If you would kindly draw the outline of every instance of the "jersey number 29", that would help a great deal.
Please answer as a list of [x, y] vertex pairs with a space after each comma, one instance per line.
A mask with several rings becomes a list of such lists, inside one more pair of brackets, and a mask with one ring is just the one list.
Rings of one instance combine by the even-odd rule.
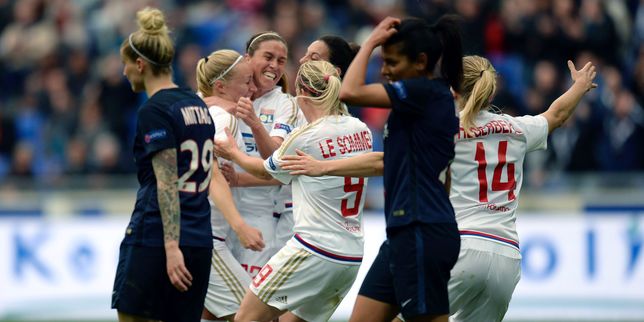
[[[212, 140], [209, 139], [204, 142], [201, 154], [196, 141], [192, 140], [187, 140], [182, 143], [180, 147], [182, 152], [186, 151], [190, 152], [191, 156], [189, 167], [189, 169], [178, 179], [179, 191], [191, 193], [202, 192], [208, 188], [212, 174], [213, 156], [213, 148], [214, 144]], [[200, 165], [206, 174], [206, 176], [204, 180], [200, 182], [196, 182], [195, 180], [191, 180], [194, 173], [198, 170]]]
[[[508, 200], [511, 201], [515, 199], [514, 191], [516, 187], [515, 175], [515, 164], [511, 162], [507, 164], [506, 160], [508, 141], [500, 141], [498, 148], [498, 162], [494, 169], [493, 178], [491, 188], [492, 191], [508, 191]], [[478, 163], [479, 196], [479, 202], [488, 202], [488, 183], [486, 171], [487, 163], [485, 155], [485, 148], [483, 142], [477, 142], [475, 159]], [[503, 168], [506, 164], [507, 182], [502, 182], [501, 180]]]

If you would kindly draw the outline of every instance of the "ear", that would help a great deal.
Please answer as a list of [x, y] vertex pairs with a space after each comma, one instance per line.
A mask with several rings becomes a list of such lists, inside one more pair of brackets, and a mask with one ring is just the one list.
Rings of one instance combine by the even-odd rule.
[[428, 62], [428, 59], [426, 53], [420, 53], [413, 65], [416, 70], [420, 72], [424, 72], [426, 70]]
[[145, 67], [145, 62], [140, 58], [141, 57], [137, 58], [135, 62], [137, 66], [137, 71], [138, 69], [139, 73], [143, 74]]
[[225, 83], [221, 80], [217, 80], [212, 84], [213, 92], [222, 93], [226, 92], [225, 91]]
[[339, 67], [335, 67], [336, 70], [338, 75], [341, 77], [342, 77], [342, 71]]

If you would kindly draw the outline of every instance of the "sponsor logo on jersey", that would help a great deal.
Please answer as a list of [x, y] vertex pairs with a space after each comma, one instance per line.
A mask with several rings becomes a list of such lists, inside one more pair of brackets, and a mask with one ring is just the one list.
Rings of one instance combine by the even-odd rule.
[[165, 129], [158, 129], [150, 132], [144, 135], [144, 141], [147, 143], [164, 138], [168, 135]]
[[274, 118], [274, 114], [275, 110], [273, 109], [264, 108], [260, 108], [260, 111], [259, 118], [261, 122], [266, 124], [271, 123], [273, 122]]
[[284, 130], [288, 133], [290, 133], [292, 130], [290, 126], [286, 124], [279, 123], [275, 123], [274, 125], [274, 129], [280, 129]]

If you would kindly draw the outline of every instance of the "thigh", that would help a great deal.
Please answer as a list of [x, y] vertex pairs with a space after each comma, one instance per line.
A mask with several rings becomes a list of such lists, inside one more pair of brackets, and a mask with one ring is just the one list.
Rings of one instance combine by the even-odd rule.
[[[482, 250], [481, 247], [475, 248], [467, 248], [467, 239], [464, 239], [464, 246], [461, 250], [457, 263], [452, 271], [452, 276], [449, 282], [450, 305], [452, 313], [451, 320], [458, 321], [483, 320], [488, 321], [501, 321], [506, 313], [512, 294], [520, 277], [520, 255], [518, 250], [509, 256], [497, 253], [492, 250]], [[504, 248], [493, 242], [475, 240], [474, 243], [481, 244], [490, 244], [494, 248]]]
[[212, 251], [210, 248], [192, 247], [181, 247], [184, 257], [184, 262], [192, 277], [192, 285], [184, 292], [180, 292], [172, 286], [168, 299], [164, 305], [166, 306], [166, 317], [162, 320], [167, 321], [200, 321], [201, 316], [208, 287]]
[[223, 317], [231, 315], [238, 311], [240, 304], [249, 285], [250, 285], [251, 279], [247, 272], [243, 269], [239, 263], [232, 255], [225, 243], [220, 241], [214, 241], [212, 254], [209, 284], [204, 306], [208, 311], [218, 317]]
[[117, 269], [112, 296], [112, 307], [125, 314], [155, 320], [163, 319], [166, 311], [164, 306], [165, 298], [169, 294], [171, 285], [166, 271], [164, 248], [158, 247], [146, 247], [121, 244]]
[[460, 238], [456, 224], [423, 224], [417, 223], [398, 229], [390, 234], [391, 248], [397, 250], [391, 252], [391, 267], [396, 298], [404, 317], [408, 319], [421, 316], [432, 316], [449, 314], [449, 302], [447, 285], [450, 277], [450, 272], [458, 257], [460, 246]]

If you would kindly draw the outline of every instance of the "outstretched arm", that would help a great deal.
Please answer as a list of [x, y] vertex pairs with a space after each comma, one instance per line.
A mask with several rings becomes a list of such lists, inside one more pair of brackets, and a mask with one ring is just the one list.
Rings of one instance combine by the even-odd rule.
[[[261, 251], [265, 246], [263, 241], [261, 232], [251, 226], [247, 225], [239, 213], [233, 201], [230, 189], [226, 181], [218, 167], [214, 165], [212, 180], [209, 189], [209, 194], [215, 204], [238, 237], [243, 247], [249, 249], [256, 251]], [[217, 160], [214, 161], [216, 165]]]
[[275, 179], [266, 180], [258, 178], [245, 172], [237, 173], [231, 163], [225, 163], [220, 168], [221, 172], [224, 176], [229, 184], [230, 187], [250, 187], [267, 186], [282, 185], [282, 183]]
[[297, 155], [283, 155], [280, 164], [281, 168], [285, 170], [289, 170], [292, 175], [297, 175], [320, 176], [326, 175], [358, 177], [381, 176], [384, 170], [383, 152], [371, 152], [344, 159], [328, 160], [324, 161], [316, 160], [311, 156], [299, 150], [296, 150]]
[[258, 178], [267, 180], [273, 177], [268, 173], [264, 167], [262, 159], [249, 156], [238, 149], [234, 142], [235, 142], [228, 128], [226, 128], [225, 132], [227, 136], [227, 140], [215, 140], [215, 151], [216, 155], [232, 161], [236, 163], [240, 166], [247, 172]]
[[584, 94], [597, 86], [598, 85], [592, 82], [596, 75], [595, 66], [589, 61], [581, 70], [577, 70], [572, 61], [568, 60], [568, 66], [574, 83], [568, 90], [554, 101], [546, 111], [541, 114], [543, 116], [547, 119], [549, 127], [549, 133], [563, 124], [571, 116]]
[[175, 148], [170, 148], [157, 152], [152, 158], [152, 164], [157, 184], [157, 191], [158, 203], [162, 220], [167, 272], [170, 280], [174, 287], [180, 291], [187, 291], [192, 282], [192, 276], [185, 266], [183, 254], [179, 247], [180, 229], [180, 201], [178, 187], [178, 177], [177, 156]]
[[356, 56], [350, 65], [343, 79], [340, 93], [340, 97], [342, 101], [348, 104], [361, 106], [382, 107], [390, 107], [391, 105], [387, 92], [382, 84], [365, 84], [366, 72], [368, 63], [370, 56], [374, 49], [382, 44], [388, 38], [396, 32], [395, 26], [400, 23], [400, 19], [391, 17], [387, 17], [379, 23], [369, 36], [367, 40], [363, 43]]

